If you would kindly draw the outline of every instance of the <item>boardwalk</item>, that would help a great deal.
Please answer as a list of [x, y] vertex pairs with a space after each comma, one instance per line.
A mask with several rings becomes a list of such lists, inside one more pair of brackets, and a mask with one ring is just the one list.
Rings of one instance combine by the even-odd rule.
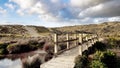
[[[54, 58], [47, 62], [42, 64], [40, 67], [41, 68], [74, 68], [75, 64], [74, 61], [76, 56], [81, 55], [82, 55], [82, 51], [83, 53], [86, 49], [87, 51], [89, 47], [93, 47], [91, 46], [98, 41], [97, 35], [85, 34], [85, 36], [82, 32], [82, 34], [72, 34], [74, 35], [74, 39], [69, 39], [69, 37], [70, 37], [68, 33], [66, 35], [66, 40], [64, 41], [59, 41], [58, 39], [59, 37], [56, 33], [54, 36], [54, 44], [55, 42], [54, 49], [54, 53], [57, 54], [57, 57]], [[67, 43], [67, 52], [65, 49], [63, 53], [59, 54], [58, 48], [59, 44], [60, 43]], [[75, 42], [79, 41], [79, 43], [75, 43], [75, 45], [74, 43], [75, 47], [69, 47], [71, 46], [70, 43], [72, 41], [77, 41]]]
[[57, 56], [57, 58], [54, 58], [47, 62], [43, 64], [42, 64], [40, 68], [73, 68], [75, 64], [74, 61], [75, 57], [80, 54], [78, 54], [79, 46], [76, 47], [70, 50], [66, 51], [60, 55]]

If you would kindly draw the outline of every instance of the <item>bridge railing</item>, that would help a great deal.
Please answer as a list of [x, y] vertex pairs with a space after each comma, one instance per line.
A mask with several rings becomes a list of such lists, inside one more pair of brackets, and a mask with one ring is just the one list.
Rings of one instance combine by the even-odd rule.
[[[77, 32], [71, 33], [73, 32], [59, 33], [61, 34], [57, 33], [54, 33], [54, 54], [56, 55], [61, 53], [65, 51], [75, 47], [78, 46], [79, 46], [79, 54], [82, 55], [82, 52], [86, 50], [90, 47], [93, 45], [91, 44], [94, 44], [97, 40], [98, 42], [98, 38], [96, 34], [85, 32], [75, 31]], [[61, 43], [62, 43], [66, 44], [63, 46], [67, 48], [61, 49], [59, 47]]]

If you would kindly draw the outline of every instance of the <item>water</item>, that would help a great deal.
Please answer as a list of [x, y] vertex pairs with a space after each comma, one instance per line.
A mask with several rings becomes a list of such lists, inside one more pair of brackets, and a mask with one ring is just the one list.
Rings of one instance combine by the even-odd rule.
[[18, 59], [13, 61], [9, 59], [2, 59], [4, 60], [0, 60], [0, 68], [22, 68], [22, 63], [20, 59]]
[[45, 52], [40, 50], [35, 50], [37, 51], [27, 52], [29, 53], [16, 54], [12, 54], [6, 55], [6, 57], [0, 60], [0, 68], [30, 68], [31, 67], [32, 68], [32, 66], [35, 66], [35, 68], [40, 68], [40, 64], [41, 64], [46, 61], [44, 61], [46, 54]]

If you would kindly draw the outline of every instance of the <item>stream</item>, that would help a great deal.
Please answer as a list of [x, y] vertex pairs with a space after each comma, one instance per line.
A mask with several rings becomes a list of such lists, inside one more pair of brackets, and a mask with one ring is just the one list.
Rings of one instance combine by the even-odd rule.
[[44, 61], [46, 54], [46, 52], [41, 50], [38, 50], [34, 51], [25, 53], [17, 54], [13, 54], [5, 55], [5, 58], [1, 59], [0, 62], [0, 68], [32, 68], [33, 65], [35, 68], [40, 68], [40, 64], [44, 63], [46, 61]]

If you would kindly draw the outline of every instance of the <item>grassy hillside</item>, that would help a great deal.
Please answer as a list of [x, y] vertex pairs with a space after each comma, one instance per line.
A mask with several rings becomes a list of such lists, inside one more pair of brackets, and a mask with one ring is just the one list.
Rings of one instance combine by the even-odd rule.
[[70, 26], [69, 26], [57, 28], [55, 29], [62, 31], [73, 31], [74, 33], [75, 30], [86, 31], [96, 33], [100, 36], [106, 36], [104, 37], [108, 36], [106, 37], [111, 36], [115, 36], [120, 37], [120, 22], [103, 22], [105, 23], [97, 24], [84, 25]]
[[27, 26], [30, 27], [36, 28], [34, 29], [39, 33], [48, 33], [49, 31], [49, 29], [45, 27], [41, 26]]
[[0, 34], [26, 34], [27, 31], [23, 28], [25, 27], [21, 25], [0, 25]]
[[6, 37], [10, 36], [8, 37], [13, 36], [24, 36], [22, 35], [27, 36], [29, 35], [29, 31], [25, 28], [28, 27], [29, 27], [36, 30], [34, 31], [37, 31], [39, 35], [40, 34], [44, 33], [42, 34], [49, 33], [49, 29], [45, 27], [41, 26], [35, 26], [27, 25], [29, 26], [17, 25], [0, 25], [0, 36], [2, 37]]
[[[108, 37], [111, 36], [115, 37], [113, 36], [120, 37], [120, 22], [103, 22], [105, 23], [97, 24], [83, 25], [69, 26], [64, 27], [52, 28], [48, 28], [40, 26], [27, 26], [30, 27], [34, 27], [36, 31], [40, 34], [44, 33], [42, 34], [48, 33], [52, 30], [53, 31], [70, 31], [74, 32], [75, 30], [84, 31], [95, 33], [96, 33], [100, 36]], [[0, 25], [0, 34], [16, 34], [20, 35], [24, 34], [24, 35], [28, 33], [28, 32], [25, 28], [25, 26], [21, 25]]]

